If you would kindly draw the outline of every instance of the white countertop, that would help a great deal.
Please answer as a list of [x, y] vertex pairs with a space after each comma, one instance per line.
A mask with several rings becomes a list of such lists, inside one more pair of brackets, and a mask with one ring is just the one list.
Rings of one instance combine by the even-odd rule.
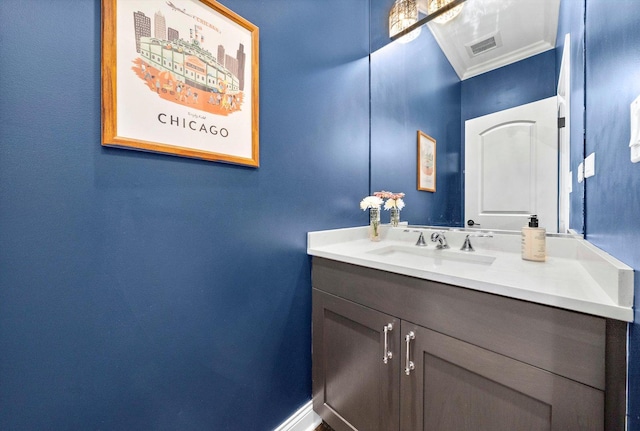
[[[633, 318], [633, 270], [629, 267], [581, 238], [575, 237], [547, 237], [547, 262], [533, 262], [520, 259], [520, 236], [516, 234], [494, 233], [492, 238], [471, 237], [475, 252], [464, 252], [459, 250], [466, 236], [471, 231], [448, 230], [444, 233], [451, 248], [447, 250], [437, 250], [429, 236], [438, 229], [381, 226], [381, 241], [375, 242], [368, 240], [366, 227], [362, 227], [313, 232], [308, 233], [308, 254], [319, 257], [458, 286], [613, 319], [631, 322]], [[423, 231], [427, 247], [419, 247], [414, 245], [419, 235], [418, 231]]]

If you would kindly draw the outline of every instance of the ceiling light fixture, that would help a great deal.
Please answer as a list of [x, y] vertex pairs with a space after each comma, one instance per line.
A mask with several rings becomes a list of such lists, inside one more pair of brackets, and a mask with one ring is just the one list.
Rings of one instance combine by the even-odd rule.
[[[393, 5], [389, 14], [389, 34], [391, 38], [414, 24], [418, 21], [418, 9], [416, 0], [395, 0]], [[397, 40], [403, 43], [409, 42], [415, 39], [420, 35], [421, 27], [419, 27]]]
[[[419, 34], [421, 27], [428, 22], [433, 21], [442, 22], [437, 20], [442, 16], [447, 16], [443, 22], [447, 22], [454, 18], [459, 14], [463, 3], [467, 0], [428, 0], [427, 9], [428, 7], [427, 15], [418, 20], [418, 12], [416, 0], [396, 0], [389, 14], [389, 31], [391, 40], [398, 40], [402, 42], [407, 42], [416, 38]], [[440, 7], [431, 13], [431, 4], [435, 2], [434, 7]]]
[[[463, 7], [463, 4], [459, 4], [459, 5], [452, 8], [441, 14], [433, 19], [434, 22], [441, 24], [447, 23], [459, 15]], [[449, 4], [455, 0], [428, 0], [428, 14], [430, 15], [445, 7]]]

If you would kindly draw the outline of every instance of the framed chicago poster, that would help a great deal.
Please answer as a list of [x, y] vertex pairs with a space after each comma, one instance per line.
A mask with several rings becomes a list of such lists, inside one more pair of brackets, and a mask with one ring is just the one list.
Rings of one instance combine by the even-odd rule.
[[417, 157], [418, 161], [417, 172], [417, 189], [423, 191], [436, 192], [436, 140], [421, 131], [418, 131], [418, 146]]
[[111, 146], [259, 167], [259, 29], [254, 25], [214, 0], [102, 0], [102, 145]]

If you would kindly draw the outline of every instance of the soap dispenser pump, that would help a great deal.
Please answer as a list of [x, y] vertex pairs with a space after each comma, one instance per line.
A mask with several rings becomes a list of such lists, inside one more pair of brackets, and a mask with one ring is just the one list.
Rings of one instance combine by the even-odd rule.
[[546, 233], [545, 229], [538, 226], [539, 225], [537, 215], [531, 215], [529, 219], [528, 226], [522, 227], [522, 234], [521, 245], [522, 259], [531, 261], [544, 262], [546, 259]]

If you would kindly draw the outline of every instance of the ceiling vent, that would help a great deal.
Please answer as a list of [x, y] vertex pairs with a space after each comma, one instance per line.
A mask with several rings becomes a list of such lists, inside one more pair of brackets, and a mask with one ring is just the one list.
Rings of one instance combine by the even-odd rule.
[[496, 32], [491, 34], [473, 42], [469, 44], [465, 44], [466, 51], [470, 57], [474, 57], [480, 54], [494, 49], [502, 46], [502, 41], [499, 32]]

